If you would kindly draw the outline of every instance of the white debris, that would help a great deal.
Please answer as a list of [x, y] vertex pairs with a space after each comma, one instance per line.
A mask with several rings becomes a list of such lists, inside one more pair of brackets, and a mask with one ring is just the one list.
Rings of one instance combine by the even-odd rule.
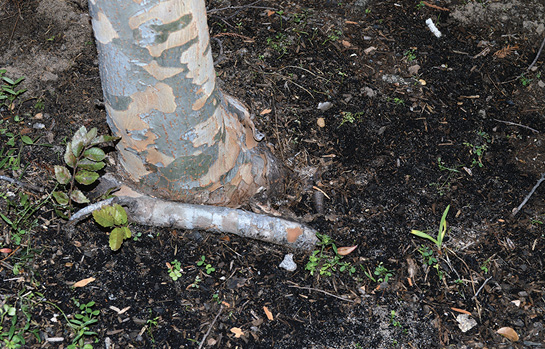
[[334, 105], [330, 102], [320, 102], [317, 108], [322, 111], [326, 111], [330, 109]]
[[459, 314], [456, 319], [458, 323], [458, 325], [462, 332], [464, 332], [464, 333], [468, 331], [477, 325], [477, 322], [473, 319], [467, 314]]
[[428, 27], [437, 38], [439, 38], [443, 35], [442, 34], [438, 29], [433, 22], [431, 18], [428, 18], [426, 21], [426, 23]]
[[297, 266], [293, 260], [293, 254], [286, 254], [283, 261], [280, 263], [279, 267], [283, 268], [289, 271], [295, 271], [297, 268]]

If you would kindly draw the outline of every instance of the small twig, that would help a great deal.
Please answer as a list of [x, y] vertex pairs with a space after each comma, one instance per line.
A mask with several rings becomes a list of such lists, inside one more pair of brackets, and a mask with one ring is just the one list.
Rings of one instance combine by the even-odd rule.
[[529, 130], [535, 133], [537, 133], [541, 132], [528, 126], [513, 122], [496, 119], [495, 118], [492, 120], [503, 123], [508, 125], [521, 127]]
[[443, 11], [448, 11], [449, 13], [450, 9], [431, 4], [425, 1], [422, 1], [423, 4], [431, 8], [432, 8]]
[[8, 182], [37, 192], [42, 193], [44, 192], [44, 189], [40, 187], [39, 187], [29, 184], [23, 182], [13, 178], [1, 175], [0, 176], [0, 180], [3, 180]]
[[539, 58], [545, 44], [545, 36], [542, 42], [538, 52], [535, 58], [528, 68], [527, 67], [526, 71], [529, 71], [536, 63], [538, 59]]
[[524, 199], [522, 203], [516, 208], [512, 211], [512, 216], [514, 217], [522, 208], [527, 202], [537, 189], [540, 185], [545, 179], [545, 173], [543, 173], [540, 178], [534, 186], [530, 192]]
[[476, 293], [472, 298], [472, 299], [476, 299], [478, 296], [480, 292], [486, 284], [488, 281], [492, 279], [492, 276], [485, 280], [485, 281], [481, 287], [480, 287]]
[[219, 317], [223, 310], [223, 305], [221, 305], [219, 310], [213, 321], [209, 327], [200, 344], [198, 348], [201, 349], [203, 346], [205, 341], [209, 334], [210, 334], [211, 330]]
[[355, 301], [350, 299], [339, 296], [336, 295], [323, 290], [309, 287], [304, 287], [293, 285], [288, 285], [288, 287], [290, 287], [312, 291], [320, 292], [329, 296], [345, 301], [354, 303]]

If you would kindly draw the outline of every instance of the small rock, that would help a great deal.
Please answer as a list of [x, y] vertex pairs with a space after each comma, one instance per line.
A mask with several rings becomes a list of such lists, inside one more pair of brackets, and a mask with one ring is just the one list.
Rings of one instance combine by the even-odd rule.
[[368, 55], [374, 52], [375, 50], [376, 52], [376, 47], [372, 46], [369, 47], [364, 50], [364, 52], [367, 56]]
[[408, 70], [409, 74], [413, 75], [417, 75], [419, 70], [421, 69], [420, 65], [416, 65], [418, 64], [414, 65], [413, 65], [408, 68]]
[[464, 333], [468, 331], [477, 325], [477, 322], [473, 319], [467, 314], [459, 314], [456, 319], [458, 323], [458, 325], [462, 332], [464, 332]]
[[369, 87], [365, 87], [361, 90], [366, 94], [367, 97], [372, 98], [376, 97], [377, 93], [376, 91]]
[[297, 268], [297, 266], [293, 260], [293, 254], [286, 254], [283, 261], [280, 263], [279, 267], [283, 268], [289, 271], [295, 271]]
[[333, 104], [330, 102], [320, 102], [317, 108], [322, 111], [326, 111], [333, 107]]

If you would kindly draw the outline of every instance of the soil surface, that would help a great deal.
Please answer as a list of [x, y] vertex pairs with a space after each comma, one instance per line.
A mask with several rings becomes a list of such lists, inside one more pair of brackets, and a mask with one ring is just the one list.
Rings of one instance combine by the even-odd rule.
[[[289, 171], [286, 195], [270, 205], [285, 216], [302, 220], [335, 241], [318, 246], [313, 254], [228, 235], [131, 226], [136, 241], [128, 240], [117, 253], [108, 248], [108, 234], [89, 219], [70, 231], [48, 200], [32, 216], [29, 231], [16, 231], [3, 219], [0, 247], [14, 252], [3, 253], [0, 269], [0, 303], [28, 305], [30, 329], [23, 331], [27, 347], [67, 347], [75, 337], [67, 321], [80, 311], [73, 301], [94, 302], [98, 321], [84, 338], [98, 348], [153, 348], [205, 347], [228, 348], [518, 348], [545, 347], [545, 226], [544, 186], [538, 187], [518, 213], [513, 213], [545, 172], [545, 80], [542, 76], [545, 52], [533, 63], [545, 34], [545, 5], [532, 0], [346, 1], [210, 1], [206, 3], [218, 78], [223, 89], [248, 104], [255, 115], [255, 123]], [[85, 0], [12, 0], [0, 2], [0, 67], [9, 78], [26, 77], [19, 87], [29, 89], [17, 99], [14, 108], [0, 107], [2, 150], [0, 162], [10, 148], [20, 157], [20, 168], [2, 164], [1, 174], [45, 189], [43, 193], [1, 180], [1, 213], [12, 221], [20, 214], [24, 195], [37, 204], [55, 188], [53, 165], [61, 165], [65, 142], [82, 125], [107, 133], [95, 47]], [[436, 237], [441, 218], [448, 206], [448, 229], [441, 249], [432, 242], [409, 233], [415, 228]], [[287, 253], [293, 253], [297, 269], [289, 272], [279, 266]], [[180, 261], [180, 278], [172, 280], [168, 266]], [[346, 256], [336, 255], [335, 248], [358, 246]], [[430, 18], [442, 35], [437, 38], [425, 22]], [[75, 282], [92, 277], [96, 279], [83, 287], [73, 288]], [[25, 324], [25, 308], [20, 306], [18, 324]], [[18, 135], [30, 137], [36, 145], [25, 145]]]

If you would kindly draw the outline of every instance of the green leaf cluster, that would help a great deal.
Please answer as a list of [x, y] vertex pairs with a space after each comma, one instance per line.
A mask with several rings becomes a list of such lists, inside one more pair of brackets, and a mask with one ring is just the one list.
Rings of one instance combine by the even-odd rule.
[[181, 263], [177, 260], [175, 260], [170, 263], [171, 268], [169, 268], [169, 276], [173, 279], [171, 280], [175, 281], [182, 276], [181, 269]]
[[[320, 250], [316, 250], [309, 256], [309, 260], [304, 269], [309, 271], [312, 276], [318, 270], [320, 275], [331, 276], [333, 272], [338, 270], [341, 272], [348, 271], [351, 276], [356, 271], [355, 267], [348, 262], [342, 261], [343, 256], [339, 254], [336, 245], [331, 237], [325, 234], [321, 234], [317, 233], [316, 235], [320, 241], [316, 244], [321, 246]], [[328, 252], [329, 248], [333, 249], [334, 254], [332, 257]]]
[[91, 349], [94, 347], [90, 344], [84, 344], [85, 337], [96, 336], [98, 332], [91, 331], [89, 327], [98, 322], [98, 315], [100, 314], [100, 310], [93, 310], [93, 306], [96, 304], [93, 300], [87, 303], [82, 303], [73, 297], [74, 304], [80, 309], [80, 313], [74, 314], [74, 318], [69, 320], [69, 326], [75, 331], [75, 336], [71, 344], [66, 347], [69, 349], [74, 349], [78, 348]]
[[54, 191], [52, 195], [59, 205], [71, 207], [73, 201], [80, 204], [88, 203], [90, 201], [77, 186], [85, 186], [93, 184], [99, 177], [98, 171], [105, 167], [104, 159], [106, 155], [104, 151], [97, 146], [117, 139], [117, 137], [102, 135], [98, 136], [96, 127], [88, 130], [83, 126], [74, 134], [71, 141], [66, 143], [66, 149], [64, 155], [64, 161], [68, 167], [64, 166], [54, 166], [55, 176], [58, 183], [66, 189], [65, 191]]
[[26, 91], [26, 89], [18, 89], [18, 85], [26, 78], [22, 77], [14, 80], [3, 75], [8, 71], [5, 69], [0, 69], [0, 81], [2, 84], [0, 87], [0, 106], [6, 105], [10, 111], [14, 109], [13, 102], [18, 96]]
[[115, 204], [111, 206], [104, 206], [99, 210], [93, 211], [93, 217], [98, 224], [106, 228], [113, 228], [110, 234], [109, 243], [110, 248], [114, 251], [118, 250], [121, 246], [124, 240], [131, 238], [132, 234], [128, 226], [128, 220], [126, 211], [120, 204]]

